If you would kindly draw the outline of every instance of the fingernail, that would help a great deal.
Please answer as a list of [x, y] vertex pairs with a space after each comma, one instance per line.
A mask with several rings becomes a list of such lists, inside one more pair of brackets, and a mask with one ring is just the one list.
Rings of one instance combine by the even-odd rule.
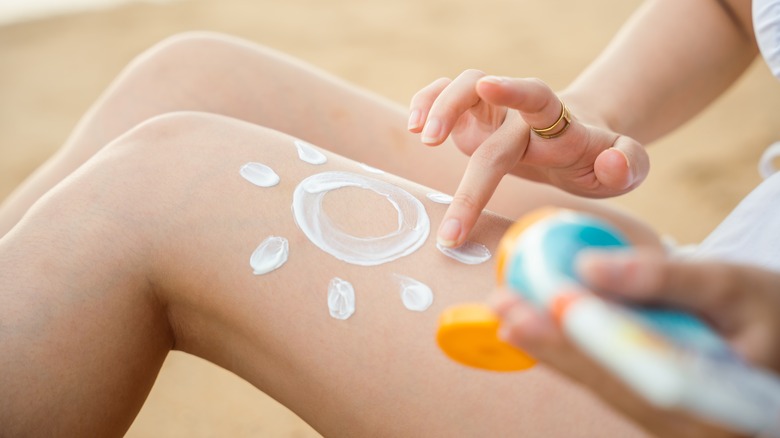
[[426, 123], [422, 134], [422, 143], [434, 143], [438, 141], [441, 135], [442, 125], [439, 119], [433, 118]]
[[416, 109], [411, 112], [408, 122], [408, 129], [411, 130], [419, 128], [421, 123], [421, 111], [418, 109]]
[[625, 253], [619, 251], [610, 253], [594, 250], [585, 250], [577, 257], [576, 264], [576, 269], [580, 276], [599, 285], [612, 284], [619, 283], [623, 276], [625, 268], [628, 262]]
[[486, 82], [498, 85], [502, 85], [508, 82], [508, 78], [499, 76], [486, 76], [480, 79], [481, 82]]
[[499, 327], [497, 335], [506, 342], [513, 343], [517, 341], [515, 334], [522, 336], [523, 340], [532, 340], [540, 337], [542, 328], [540, 319], [536, 312], [524, 306], [516, 306], [507, 313]]
[[634, 182], [634, 177], [632, 169], [629, 158], [622, 150], [613, 147], [611, 149], [619, 153], [624, 157], [626, 165], [629, 171], [629, 184]]
[[457, 245], [457, 242], [461, 232], [461, 224], [457, 219], [451, 218], [441, 224], [437, 237], [437, 243], [442, 246], [447, 247], [453, 247]]

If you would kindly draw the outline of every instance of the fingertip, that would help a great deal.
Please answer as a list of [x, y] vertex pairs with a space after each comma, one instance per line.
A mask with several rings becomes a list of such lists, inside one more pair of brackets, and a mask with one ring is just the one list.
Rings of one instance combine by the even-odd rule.
[[534, 355], [540, 354], [548, 348], [553, 348], [561, 343], [562, 336], [558, 328], [549, 316], [525, 302], [517, 301], [506, 311], [499, 329], [499, 337], [506, 342], [520, 347]]
[[463, 227], [461, 222], [459, 219], [452, 217], [445, 217], [440, 226], [437, 233], [437, 243], [442, 246], [448, 248], [453, 248], [458, 246], [462, 243], [461, 238]]
[[413, 109], [410, 113], [410, 115], [407, 128], [410, 132], [417, 133], [421, 132], [423, 124], [422, 110], [418, 109]]
[[599, 154], [594, 163], [594, 171], [599, 182], [605, 186], [615, 190], [626, 190], [634, 184], [634, 177], [629, 156], [623, 151], [614, 147], [603, 151]]
[[627, 136], [619, 136], [611, 148], [604, 151], [597, 157], [594, 167], [597, 179], [606, 186], [615, 190], [626, 191], [639, 185], [646, 177], [649, 171], [650, 163], [648, 154], [644, 147], [637, 141]]
[[428, 145], [433, 146], [441, 144], [443, 140], [442, 135], [444, 128], [442, 121], [436, 117], [432, 117], [427, 121], [422, 129], [422, 135], [421, 139], [422, 143]]
[[488, 296], [486, 303], [500, 318], [511, 306], [520, 301], [519, 296], [510, 292], [503, 287], [499, 287], [491, 292]]
[[444, 217], [437, 233], [437, 243], [442, 246], [448, 248], [455, 248], [463, 245], [474, 227], [485, 204], [464, 200], [467, 199], [472, 199], [465, 196], [456, 194], [454, 199]]

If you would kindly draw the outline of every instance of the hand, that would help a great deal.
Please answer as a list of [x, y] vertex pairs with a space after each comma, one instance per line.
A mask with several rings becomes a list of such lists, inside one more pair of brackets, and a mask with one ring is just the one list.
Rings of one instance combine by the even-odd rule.
[[458, 246], [463, 243], [504, 175], [509, 173], [531, 180], [551, 184], [575, 194], [592, 197], [608, 197], [628, 192], [641, 183], [649, 170], [649, 160], [643, 147], [633, 139], [594, 125], [583, 123], [576, 111], [572, 111], [570, 126], [563, 121], [558, 125], [562, 131], [559, 137], [545, 139], [531, 131], [531, 127], [542, 129], [551, 126], [562, 115], [561, 101], [545, 83], [536, 79], [516, 79], [487, 76], [478, 70], [467, 70], [454, 80], [440, 79], [419, 91], [412, 99], [408, 130], [422, 134], [422, 142], [432, 146], [440, 145], [450, 136], [460, 150], [471, 157], [460, 185], [438, 231], [438, 242], [445, 246]]
[[[776, 342], [780, 337], [780, 274], [758, 268], [717, 262], [674, 262], [654, 252], [639, 251], [633, 254], [589, 253], [580, 258], [577, 269], [583, 281], [591, 288], [614, 298], [644, 303], [662, 304], [690, 311], [708, 321], [730, 344], [734, 350], [748, 361], [780, 373], [780, 345]], [[665, 411], [649, 404], [571, 344], [560, 329], [548, 315], [521, 301], [516, 294], [500, 291], [492, 296], [493, 307], [502, 320], [501, 334], [506, 341], [521, 348], [565, 375], [586, 386], [613, 407], [652, 433], [661, 436], [739, 436], [706, 423], [686, 413]]]

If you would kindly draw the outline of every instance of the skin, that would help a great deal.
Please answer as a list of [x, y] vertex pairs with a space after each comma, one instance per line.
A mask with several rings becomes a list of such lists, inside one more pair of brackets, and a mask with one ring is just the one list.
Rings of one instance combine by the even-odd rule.
[[[339, 436], [568, 435], [571, 427], [618, 436], [634, 436], [642, 433], [577, 388], [543, 368], [517, 375], [496, 375], [468, 369], [449, 361], [432, 344], [438, 313], [450, 303], [483, 300], [492, 285], [492, 265], [464, 266], [438, 253], [431, 237], [417, 253], [389, 264], [371, 268], [343, 264], [310, 244], [289, 215], [292, 189], [306, 175], [331, 169], [360, 172], [357, 161], [392, 171], [383, 177], [424, 201], [432, 224], [438, 223], [446, 208], [423, 197], [431, 189], [448, 191], [456, 186], [465, 161], [454, 148], [424, 152], [413, 135], [404, 132], [404, 110], [286, 57], [240, 40], [212, 34], [188, 34], [169, 39], [136, 58], [89, 111], [60, 151], [4, 202], [0, 216], [4, 235], [0, 240], [0, 337], [2, 380], [0, 384], [0, 423], [9, 435], [113, 436], [123, 434], [143, 403], [165, 357], [172, 348], [192, 353], [231, 370], [295, 411], [322, 434]], [[475, 239], [493, 248], [511, 218], [550, 202], [599, 213], [626, 230], [637, 244], [658, 245], [657, 237], [646, 226], [625, 215], [542, 186], [512, 178], [492, 204], [507, 216], [484, 212]], [[358, 190], [343, 189], [328, 195], [325, 204], [335, 221], [357, 236], [392, 230], [395, 215], [385, 200]], [[247, 261], [252, 250], [268, 235], [285, 235], [291, 242], [291, 257], [285, 266], [269, 275], [253, 276]], [[325, 303], [327, 281], [337, 275], [352, 282], [358, 293], [358, 312], [346, 322], [330, 319]], [[398, 272], [426, 282], [436, 293], [434, 305], [422, 314], [403, 309], [391, 276]], [[279, 186], [266, 190], [254, 187], [238, 175], [239, 167], [250, 160], [270, 164], [283, 178]], [[290, 137], [281, 130], [330, 150], [328, 164], [315, 167], [299, 161]], [[222, 78], [220, 92], [201, 93], [214, 87], [214, 77]], [[326, 115], [328, 123], [305, 122]], [[171, 113], [181, 110], [198, 110], [210, 113]], [[519, 203], [513, 193], [525, 193]], [[354, 205], [364, 205], [357, 217]]]
[[[209, 35], [189, 35], [168, 40], [137, 59], [87, 114], [61, 151], [7, 200], [0, 210], [0, 234], [16, 227], [0, 241], [0, 264], [11, 267], [0, 275], [2, 318], [9, 329], [0, 341], [10, 357], [1, 362], [8, 379], [3, 385], [2, 423], [18, 434], [121, 434], [140, 407], [167, 351], [174, 348], [194, 353], [230, 369], [289, 406], [326, 435], [429, 435], [522, 433], [566, 436], [574, 423], [579, 431], [626, 436], [638, 432], [578, 390], [542, 369], [511, 378], [475, 373], [442, 360], [419, 333], [434, 326], [435, 309], [401, 325], [389, 292], [370, 304], [363, 319], [353, 318], [357, 330], [339, 330], [309, 294], [323, 283], [281, 270], [270, 279], [251, 277], [245, 261], [261, 234], [298, 233], [288, 218], [268, 213], [289, 209], [289, 184], [265, 199], [235, 176], [236, 166], [257, 158], [258, 150], [247, 145], [262, 145], [263, 157], [294, 179], [311, 171], [293, 158], [289, 137], [233, 120], [200, 114], [156, 115], [179, 110], [202, 110], [226, 115], [287, 132], [338, 153], [445, 192], [455, 191], [463, 171], [477, 175], [503, 153], [499, 144], [465, 163], [452, 152], [410, 153], [418, 145], [414, 137], [403, 132], [404, 113], [396, 107], [273, 52], [237, 40]], [[434, 305], [479, 299], [491, 274], [483, 264], [468, 273], [448, 259], [426, 266], [437, 254], [430, 241], [416, 257], [370, 272], [334, 262], [321, 252], [304, 249], [294, 265], [325, 281], [336, 270], [350, 277], [358, 290], [371, 288], [376, 279], [399, 268], [414, 275], [423, 257], [433, 290], [446, 290]], [[621, 109], [619, 98], [602, 108], [585, 111], [599, 87], [609, 85], [592, 67], [562, 94], [577, 119], [562, 138], [578, 131], [641, 141], [670, 129], [690, 114], [662, 123], [608, 117], [610, 105]], [[511, 218], [547, 202], [597, 212], [627, 231], [635, 243], [658, 244], [653, 234], [644, 226], [624, 216], [542, 187], [509, 177], [492, 197], [490, 208]], [[353, 192], [333, 201], [334, 215], [359, 201], [378, 214], [348, 225], [357, 233], [371, 233], [387, 225], [382, 204]], [[508, 219], [483, 212], [471, 237], [493, 246]], [[696, 111], [734, 78], [702, 83], [710, 97], [682, 101], [681, 113]], [[497, 107], [506, 107], [519, 88], [511, 80], [486, 79], [479, 82], [508, 99]], [[295, 299], [268, 298], [275, 306], [253, 300], [260, 281], [262, 291], [283, 289]], [[452, 418], [475, 417], [475, 400], [483, 400], [486, 392], [503, 402], [476, 408], [480, 421], [466, 425]], [[617, 41], [625, 41], [653, 27], [637, 18]], [[527, 116], [555, 120], [550, 104], [529, 109]], [[750, 43], [740, 45], [730, 32], [724, 32], [723, 48], [756, 50]], [[334, 155], [325, 169], [355, 168], [354, 163]], [[427, 190], [394, 177], [394, 181], [421, 198]], [[409, 349], [390, 362], [386, 351], [401, 344]], [[198, 93], [214, 84], [213, 77], [222, 77], [220, 93]], [[430, 206], [433, 224], [443, 219], [443, 206]], [[721, 12], [701, 15], [715, 27], [723, 16]], [[612, 47], [594, 66], [617, 60]], [[746, 65], [724, 61], [733, 76]], [[648, 98], [647, 113], [664, 115]], [[555, 409], [533, 401], [556, 399]], [[288, 321], [302, 315], [294, 333]], [[633, 166], [639, 159], [619, 150]], [[155, 119], [125, 134], [130, 128], [151, 117]], [[694, 431], [716, 432], [700, 423]], [[419, 363], [432, 366], [421, 377]], [[237, 192], [235, 198], [224, 197], [224, 189]], [[360, 385], [344, 377], [355, 372]], [[409, 398], [408, 388], [424, 388]], [[511, 112], [521, 130], [520, 113]], [[567, 423], [560, 422], [560, 412], [567, 412]], [[730, 28], [741, 30], [729, 16]], [[352, 345], [349, 355], [337, 354]], [[305, 123], [316, 118], [328, 123]], [[535, 79], [529, 85], [545, 88]]]
[[[292, 409], [325, 436], [494, 436], [521, 435], [569, 436], [573, 425], [586, 435], [641, 436], [640, 432], [583, 392], [541, 367], [527, 373], [495, 374], [466, 368], [447, 359], [433, 344], [437, 315], [449, 304], [483, 299], [493, 280], [491, 264], [465, 266], [439, 253], [432, 238], [417, 252], [393, 262], [371, 268], [346, 264], [316, 248], [293, 222], [290, 210], [293, 189], [307, 175], [334, 170], [362, 173], [357, 163], [327, 151], [328, 163], [316, 167], [298, 160], [292, 137], [252, 124], [205, 113], [175, 113], [150, 119], [114, 141], [36, 203], [0, 245], [0, 322], [0, 348], [4, 353], [0, 365], [0, 423], [9, 436], [121, 436], [139, 410], [168, 351], [175, 349], [194, 354], [232, 371]], [[386, 199], [363, 190], [338, 190], [327, 195], [325, 207], [339, 226], [355, 235], [391, 231], [396, 224]], [[290, 259], [281, 268], [266, 275], [254, 276], [248, 261], [253, 249], [268, 235], [284, 235], [290, 242]], [[352, 282], [357, 294], [357, 312], [345, 322], [330, 318], [326, 304], [326, 286], [334, 275]], [[432, 308], [420, 314], [402, 307], [393, 273], [407, 275], [429, 284], [437, 294]], [[281, 176], [280, 184], [271, 188], [258, 188], [240, 177], [238, 169], [249, 160], [267, 164]], [[486, 212], [473, 238], [494, 248], [510, 220]], [[388, 174], [376, 177], [394, 183], [423, 201], [433, 223], [441, 219], [446, 207], [424, 199], [430, 189]], [[356, 215], [354, 205], [366, 206]]]
[[[408, 126], [411, 132], [420, 133], [422, 142], [436, 147], [449, 137], [471, 159], [437, 235], [440, 243], [446, 246], [458, 246], [467, 238], [478, 214], [488, 201], [502, 178], [509, 174], [554, 185], [575, 194], [592, 197], [608, 197], [628, 192], [640, 184], [649, 171], [649, 160], [643, 146], [662, 136], [691, 118], [717, 97], [740, 76], [757, 54], [750, 13], [750, 2], [698, 0], [691, 1], [657, 0], [644, 3], [599, 57], [567, 87], [557, 95], [539, 79], [499, 78], [472, 69], [451, 80], [443, 77], [419, 91], [412, 99]], [[552, 125], [561, 114], [561, 101], [566, 102], [573, 117], [572, 125], [557, 139], [544, 139], [531, 133], [530, 127], [544, 128]], [[690, 17], [696, 17], [696, 26], [690, 26]]]
[[[453, 147], [433, 150], [422, 147], [416, 137], [405, 130], [405, 112], [401, 106], [338, 79], [288, 56], [240, 39], [212, 33], [187, 33], [167, 39], [136, 58], [115, 80], [84, 116], [59, 151], [20, 185], [0, 206], [0, 235], [5, 234], [38, 198], [115, 138], [148, 118], [174, 111], [201, 111], [225, 115], [288, 133], [357, 161], [365, 163], [447, 193], [454, 193], [468, 160]], [[521, 192], [531, 205], [546, 201], [571, 208], [591, 210], [609, 216], [619, 225], [624, 226], [637, 242], [658, 242], [654, 232], [623, 213], [563, 194], [553, 188], [531, 183], [518, 178], [509, 178], [497, 190], [487, 208], [510, 218], [518, 218], [525, 209], [523, 202], [518, 203], [516, 194]]]
[[[710, 261], [672, 262], [656, 252], [641, 250], [636, 252], [619, 254], [593, 253], [582, 256], [578, 262], [577, 271], [585, 284], [605, 298], [643, 304], [668, 306], [686, 310], [709, 322], [729, 343], [735, 352], [749, 362], [776, 373], [780, 372], [780, 350], [776, 341], [780, 335], [780, 321], [777, 317], [777, 310], [780, 306], [780, 274], [756, 267]], [[507, 341], [522, 348], [568, 377], [589, 387], [606, 402], [657, 436], [683, 436], [698, 437], [721, 436], [737, 437], [742, 435], [735, 432], [713, 431], [711, 426], [689, 415], [658, 408], [645, 402], [604, 369], [595, 363], [568, 341], [562, 330], [548, 314], [521, 301], [515, 293], [501, 289], [491, 296], [491, 304], [502, 320], [501, 335]], [[582, 289], [570, 292], [588, 292]]]
[[[742, 1], [694, 1], [680, 2], [659, 0], [645, 3], [603, 52], [574, 82], [557, 94], [539, 79], [494, 77], [472, 69], [452, 80], [442, 77], [417, 93], [411, 101], [409, 127], [427, 145], [437, 146], [450, 137], [462, 152], [472, 157], [437, 234], [439, 244], [456, 247], [468, 238], [476, 216], [504, 175], [512, 174], [558, 186], [572, 193], [595, 197], [613, 196], [633, 190], [649, 172], [649, 160], [643, 147], [692, 118], [733, 83], [757, 55], [751, 20], [751, 3]], [[779, 274], [761, 269], [725, 263], [685, 263], [666, 260], [657, 253], [643, 253], [639, 255], [583, 260], [580, 274], [590, 289], [611, 293], [621, 299], [681, 307], [711, 320], [738, 353], [757, 365], [778, 371], [776, 340], [780, 334], [777, 316]], [[568, 377], [583, 384], [646, 429], [660, 436], [713, 436], [713, 430], [696, 419], [677, 412], [665, 412], [648, 405], [573, 347], [547, 314], [520, 301], [516, 295], [503, 290], [493, 296], [494, 309], [503, 319], [503, 333], [508, 341], [530, 352]], [[547, 140], [532, 133], [530, 127], [543, 128], [551, 125], [561, 116], [561, 100], [571, 109], [573, 121], [559, 137]], [[690, 17], [696, 17], [696, 26], [690, 26]]]

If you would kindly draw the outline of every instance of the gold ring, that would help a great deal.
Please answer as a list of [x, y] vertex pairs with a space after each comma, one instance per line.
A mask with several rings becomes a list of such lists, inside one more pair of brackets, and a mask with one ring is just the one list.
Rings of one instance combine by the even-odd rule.
[[[559, 99], [562, 108], [560, 115], [556, 121], [550, 126], [543, 129], [539, 129], [531, 127], [531, 130], [537, 135], [542, 138], [547, 139], [555, 138], [563, 134], [567, 129], [571, 123], [571, 119], [569, 111], [567, 107], [563, 101]], [[558, 131], [555, 131], [558, 126], [563, 120], [565, 123]], [[549, 133], [554, 130], [555, 132]]]

